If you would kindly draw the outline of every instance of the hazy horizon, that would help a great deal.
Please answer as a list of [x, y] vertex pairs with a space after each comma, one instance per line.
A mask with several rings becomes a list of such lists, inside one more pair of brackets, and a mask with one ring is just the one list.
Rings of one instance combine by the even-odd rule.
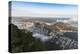
[[73, 5], [63, 4], [58, 4], [52, 3], [54, 4], [50, 3], [52, 4], [48, 3], [43, 3], [29, 2], [22, 2], [12, 1], [12, 17], [69, 17], [74, 18], [75, 17], [76, 19], [77, 15], [77, 5]]

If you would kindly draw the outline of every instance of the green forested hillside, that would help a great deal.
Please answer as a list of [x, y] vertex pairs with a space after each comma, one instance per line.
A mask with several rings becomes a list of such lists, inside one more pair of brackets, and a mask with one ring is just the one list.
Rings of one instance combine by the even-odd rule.
[[39, 40], [40, 39], [35, 39], [32, 35], [33, 33], [29, 31], [24, 32], [26, 31], [25, 30], [19, 29], [18, 28], [16, 25], [12, 24], [8, 25], [11, 27], [10, 32], [11, 33], [10, 38], [10, 45], [9, 43], [10, 47], [10, 49], [9, 47], [10, 52], [14, 53], [21, 52], [25, 52], [38, 51], [52, 50], [56, 50], [63, 49], [58, 45], [57, 45], [54, 43], [46, 42], [44, 43]]
[[11, 30], [11, 52], [15, 52], [13, 53], [18, 52], [32, 51], [41, 50], [45, 50], [45, 46], [42, 44], [44, 43], [41, 43], [38, 39], [37, 41], [32, 37], [32, 33], [28, 31], [27, 32], [26, 34], [25, 31], [26, 30], [22, 30], [18, 29], [18, 27], [16, 25], [10, 24]]

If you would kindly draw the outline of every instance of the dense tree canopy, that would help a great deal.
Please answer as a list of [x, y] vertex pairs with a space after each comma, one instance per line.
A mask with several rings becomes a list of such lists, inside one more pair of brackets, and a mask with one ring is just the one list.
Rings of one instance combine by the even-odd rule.
[[11, 27], [11, 52], [21, 52], [30, 51], [41, 50], [45, 50], [45, 46], [39, 41], [37, 41], [32, 37], [32, 33], [28, 31], [25, 33], [25, 30], [22, 30], [18, 29], [18, 27], [12, 24], [10, 25]]

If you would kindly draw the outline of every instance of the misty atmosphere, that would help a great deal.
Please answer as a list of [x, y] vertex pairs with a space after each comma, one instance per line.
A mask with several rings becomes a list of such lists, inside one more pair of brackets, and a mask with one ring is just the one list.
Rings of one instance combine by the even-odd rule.
[[[37, 51], [52, 50], [59, 50], [72, 49], [76, 49], [78, 48], [77, 44], [78, 46], [78, 36], [77, 32], [78, 34], [77, 25], [76, 27], [77, 23], [76, 21], [71, 21], [71, 19], [69, 18], [33, 18], [35, 17], [31, 18], [27, 18], [27, 17], [25, 18], [13, 17], [11, 21], [12, 22], [11, 25], [11, 35], [12, 39], [11, 40], [14, 40], [11, 42], [16, 44], [16, 43], [16, 41], [20, 41], [20, 43], [17, 43], [18, 44], [22, 45], [22, 47], [21, 49], [23, 51], [20, 51], [21, 50], [20, 49], [14, 49], [14, 47], [12, 47], [12, 52], [18, 52], [18, 51], [17, 50], [20, 52], [30, 51]], [[30, 47], [29, 49], [26, 47]], [[16, 38], [17, 39], [14, 39], [12, 38]], [[71, 23], [74, 22], [74, 24]], [[17, 33], [21, 32], [20, 33], [20, 34]], [[12, 46], [14, 45], [13, 43]], [[17, 47], [16, 45], [14, 46]], [[23, 40], [22, 38], [23, 36]], [[39, 43], [39, 47], [38, 45]], [[17, 36], [19, 37], [16, 37]], [[15, 43], [14, 41], [15, 40]]]
[[77, 6], [75, 5], [58, 4], [41, 3], [25, 2], [20, 2], [14, 1], [9, 4], [12, 4], [11, 9], [12, 7], [11, 12], [11, 16], [9, 16], [9, 25], [10, 31], [9, 29], [10, 35], [10, 45], [9, 43], [10, 47], [10, 52], [14, 53], [19, 52], [26, 52], [41, 51], [57, 50], [75, 49], [78, 49], [78, 27]]

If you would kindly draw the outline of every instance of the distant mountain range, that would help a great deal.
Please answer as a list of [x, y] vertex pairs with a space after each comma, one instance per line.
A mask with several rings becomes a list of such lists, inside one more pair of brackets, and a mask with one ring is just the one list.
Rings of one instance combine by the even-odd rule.
[[44, 21], [44, 23], [37, 22], [35, 25], [39, 27], [40, 26], [44, 26], [46, 28], [57, 31], [66, 32], [77, 32], [77, 27], [70, 26], [72, 25], [68, 23], [59, 22], [53, 23], [55, 24], [47, 25]]
[[[76, 32], [78, 29], [77, 29], [77, 26], [75, 26], [74, 24], [77, 24], [77, 23], [63, 22], [64, 20], [69, 20], [70, 18], [30, 18], [28, 17], [28, 18], [16, 18], [16, 17], [12, 18], [12, 21], [14, 25], [15, 22], [19, 22], [21, 24], [21, 23], [23, 24], [23, 23], [26, 23], [26, 22], [32, 22], [36, 26], [44, 27], [50, 29], [50, 30], [61, 31], [61, 32], [73, 32], [73, 31]], [[61, 22], [57, 22], [57, 20], [63, 20]], [[72, 26], [73, 24], [74, 26]], [[24, 22], [22, 23], [22, 22]]]

